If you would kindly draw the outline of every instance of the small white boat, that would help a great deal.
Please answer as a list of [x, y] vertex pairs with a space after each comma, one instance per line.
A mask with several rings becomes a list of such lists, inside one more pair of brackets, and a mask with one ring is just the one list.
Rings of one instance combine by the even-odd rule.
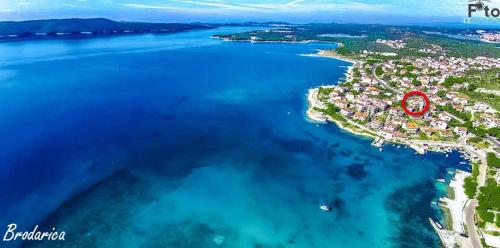
[[440, 178], [442, 179], [437, 179], [435, 180], [441, 183], [445, 183], [446, 181], [447, 180]]
[[436, 226], [440, 229], [443, 229], [443, 227], [439, 222], [435, 222]]
[[437, 205], [437, 202], [433, 201], [431, 201], [431, 204], [436, 205]]
[[326, 211], [327, 211], [327, 212], [332, 210], [330, 206], [326, 205], [321, 205], [320, 208], [321, 210]]
[[461, 162], [459, 163], [461, 164], [465, 164], [467, 163], [463, 161]]

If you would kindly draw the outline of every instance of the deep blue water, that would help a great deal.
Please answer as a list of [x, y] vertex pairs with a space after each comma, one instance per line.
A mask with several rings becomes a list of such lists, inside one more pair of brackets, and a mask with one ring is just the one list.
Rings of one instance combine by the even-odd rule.
[[[430, 202], [446, 190], [434, 180], [447, 176], [447, 169], [459, 167], [460, 158], [456, 152], [447, 157], [441, 154], [416, 155], [409, 149], [385, 146], [382, 152], [370, 145], [370, 140], [345, 133], [332, 124], [318, 125], [305, 119], [307, 89], [321, 84], [335, 83], [344, 76], [347, 63], [331, 59], [297, 56], [334, 45], [323, 44], [231, 43], [208, 38], [211, 34], [239, 31], [233, 27], [218, 30], [200, 31], [168, 35], [143, 35], [64, 41], [29, 41], [0, 44], [0, 230], [3, 235], [7, 223], [17, 223], [21, 230], [32, 230], [34, 225], [66, 231], [66, 242], [25, 243], [45, 247], [375, 247], [439, 247], [438, 239], [428, 223], [428, 217], [441, 217]], [[333, 206], [333, 212], [321, 212], [318, 205], [327, 203]]]

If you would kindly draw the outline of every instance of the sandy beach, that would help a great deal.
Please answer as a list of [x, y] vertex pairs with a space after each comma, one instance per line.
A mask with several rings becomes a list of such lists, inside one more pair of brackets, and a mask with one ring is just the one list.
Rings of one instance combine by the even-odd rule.
[[314, 110], [314, 107], [321, 108], [325, 107], [324, 106], [318, 98], [317, 100], [317, 93], [318, 89], [316, 88], [312, 88], [314, 89], [309, 89], [307, 96], [308, 102], [309, 105], [306, 113], [308, 118], [313, 121], [318, 122], [325, 123], [327, 119], [325, 115], [324, 114]]
[[339, 60], [355, 64], [357, 61], [344, 57], [335, 53], [335, 52], [328, 50], [318, 50], [318, 52], [317, 53], [309, 54], [301, 54], [301, 56], [321, 57], [333, 58]]

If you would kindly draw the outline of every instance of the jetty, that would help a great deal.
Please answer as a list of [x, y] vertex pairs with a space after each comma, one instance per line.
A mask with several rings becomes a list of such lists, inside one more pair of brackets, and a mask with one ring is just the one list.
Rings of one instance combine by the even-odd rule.
[[436, 222], [431, 218], [429, 218], [429, 221], [432, 226], [439, 237], [442, 243], [445, 248], [454, 248], [456, 244], [456, 242], [454, 236], [454, 232], [443, 229], [439, 227], [437, 222]]
[[385, 140], [380, 138], [376, 138], [371, 144], [376, 147], [380, 147], [378, 148], [382, 147], [385, 141]]

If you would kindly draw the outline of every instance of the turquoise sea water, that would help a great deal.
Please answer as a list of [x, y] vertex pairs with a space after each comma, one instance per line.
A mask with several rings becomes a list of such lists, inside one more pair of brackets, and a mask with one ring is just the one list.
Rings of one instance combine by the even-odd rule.
[[[346, 71], [347, 62], [324, 58], [297, 56], [322, 48], [335, 47], [328, 44], [233, 43], [210, 39], [211, 34], [241, 31], [241, 27], [167, 35], [145, 35], [75, 40], [30, 41], [0, 44], [0, 196], [0, 231], [9, 223], [17, 223], [20, 230], [32, 230], [37, 223], [45, 230], [53, 228], [66, 231], [66, 242], [28, 243], [24, 246], [57, 247], [439, 247], [438, 239], [428, 223], [428, 217], [441, 218], [430, 202], [443, 194], [445, 189], [437, 187], [435, 179], [446, 177], [447, 169], [459, 167], [460, 158], [456, 152], [447, 157], [441, 154], [415, 155], [413, 150], [386, 145], [382, 152], [370, 145], [371, 141], [344, 132], [332, 124], [316, 125], [305, 118], [307, 88], [337, 82]], [[320, 204], [331, 204], [333, 212], [321, 212]]]

